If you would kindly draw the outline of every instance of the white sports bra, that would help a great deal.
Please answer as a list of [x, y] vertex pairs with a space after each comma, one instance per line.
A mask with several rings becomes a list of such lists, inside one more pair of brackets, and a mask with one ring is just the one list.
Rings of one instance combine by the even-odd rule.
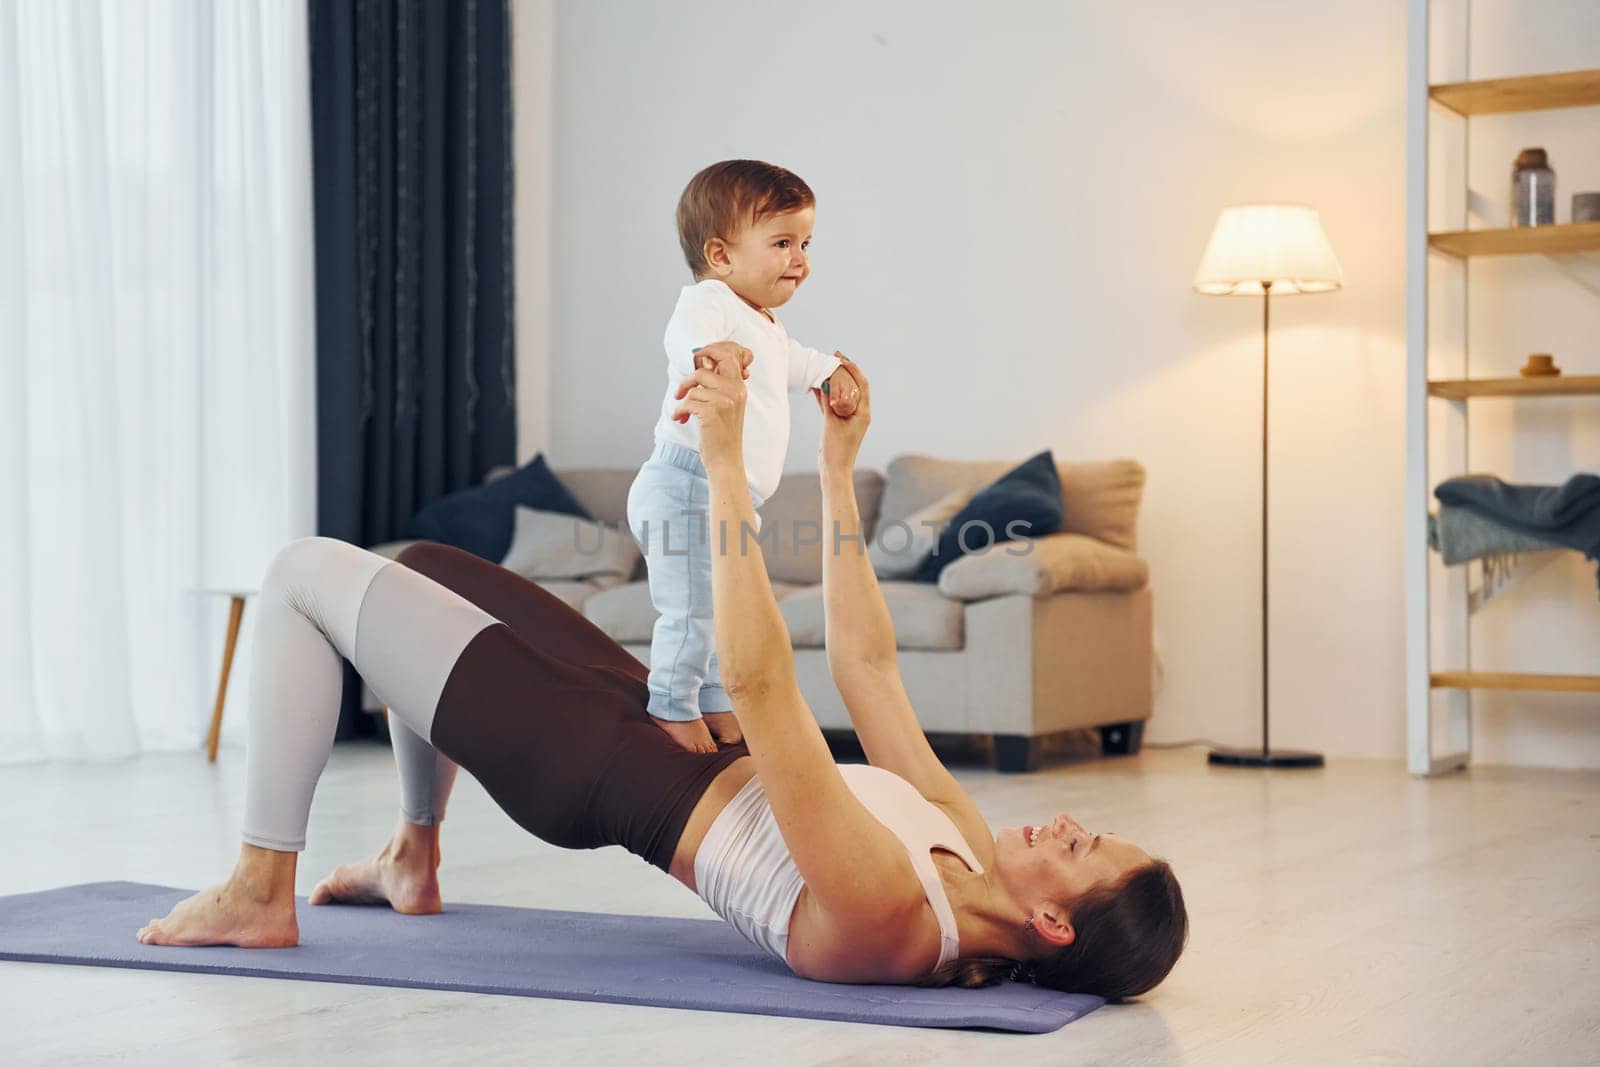
[[[733, 797], [708, 830], [695, 858], [696, 893], [718, 914], [746, 938], [787, 964], [788, 928], [803, 881], [781, 833], [758, 775], [754, 777]], [[898, 837], [905, 847], [942, 931], [938, 967], [959, 956], [957, 922], [929, 850], [937, 846], [955, 853], [976, 873], [984, 869], [948, 815], [921, 795], [909, 782], [890, 771], [869, 765], [841, 764], [839, 769], [850, 789], [875, 818]]]

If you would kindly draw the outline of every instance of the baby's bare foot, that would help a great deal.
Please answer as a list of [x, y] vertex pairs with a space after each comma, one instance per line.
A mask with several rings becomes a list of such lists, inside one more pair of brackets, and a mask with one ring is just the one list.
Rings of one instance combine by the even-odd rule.
[[653, 717], [655, 724], [668, 734], [680, 746], [692, 752], [710, 753], [716, 751], [716, 745], [703, 718], [684, 721], [670, 721]]
[[313, 889], [308, 901], [313, 905], [336, 904], [388, 905], [401, 914], [416, 915], [437, 914], [443, 910], [437, 874], [437, 862], [421, 857], [414, 861], [396, 856], [392, 843], [376, 856], [339, 867]]
[[728, 745], [739, 743], [743, 738], [742, 732], [734, 712], [730, 710], [725, 712], [705, 712], [702, 716], [711, 734], [719, 744]]
[[292, 893], [279, 899], [260, 900], [231, 881], [207, 889], [180, 902], [163, 918], [150, 921], [138, 932], [137, 939], [143, 944], [177, 946], [230, 945], [253, 948], [291, 947], [298, 943], [298, 930]]

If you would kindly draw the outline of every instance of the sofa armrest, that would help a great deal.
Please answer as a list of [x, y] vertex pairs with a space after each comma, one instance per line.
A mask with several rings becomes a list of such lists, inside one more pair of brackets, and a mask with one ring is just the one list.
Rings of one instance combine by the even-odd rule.
[[[944, 568], [938, 580], [939, 591], [949, 598], [969, 601], [1010, 594], [1044, 597], [1061, 592], [1125, 592], [1143, 588], [1148, 582], [1148, 564], [1136, 553], [1081, 534], [1057, 533], [1021, 542], [999, 542], [958, 559]], [[1023, 554], [1024, 544], [1032, 549]]]

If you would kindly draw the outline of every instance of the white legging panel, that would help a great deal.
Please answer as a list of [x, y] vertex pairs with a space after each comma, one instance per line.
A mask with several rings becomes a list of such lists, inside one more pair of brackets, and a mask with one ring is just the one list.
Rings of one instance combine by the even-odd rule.
[[330, 753], [337, 723], [343, 680], [342, 659], [349, 659], [368, 686], [390, 710], [390, 725], [400, 780], [402, 815], [425, 826], [442, 819], [456, 767], [429, 744], [434, 713], [451, 670], [471, 638], [498, 621], [453, 591], [395, 562], [347, 543], [329, 538], [307, 538], [290, 543], [275, 557], [264, 579], [257, 616], [250, 695], [244, 840], [278, 852], [303, 850], [312, 794]]

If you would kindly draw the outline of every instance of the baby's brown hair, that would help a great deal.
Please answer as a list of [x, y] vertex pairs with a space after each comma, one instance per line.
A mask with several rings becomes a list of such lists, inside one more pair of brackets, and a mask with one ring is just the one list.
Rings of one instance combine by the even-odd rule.
[[800, 177], [781, 167], [756, 160], [728, 160], [712, 164], [696, 174], [682, 192], [676, 213], [680, 243], [690, 269], [698, 280], [709, 271], [703, 247], [712, 236], [732, 240], [741, 229], [765, 218], [814, 206], [816, 197]]

